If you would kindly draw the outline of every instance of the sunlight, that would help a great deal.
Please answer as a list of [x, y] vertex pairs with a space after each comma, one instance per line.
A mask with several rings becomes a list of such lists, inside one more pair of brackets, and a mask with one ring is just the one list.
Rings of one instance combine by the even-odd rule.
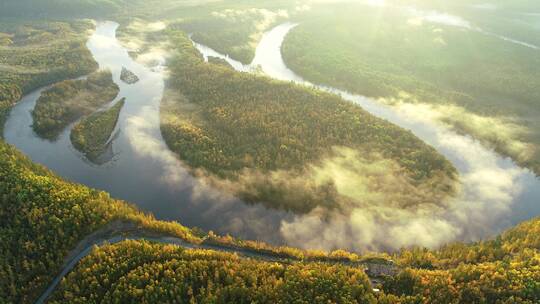
[[538, 303], [540, 296], [540, 118], [540, 0], [177, 0], [0, 0], [0, 303], [8, 303], [303, 303], [392, 304], [415, 303]]

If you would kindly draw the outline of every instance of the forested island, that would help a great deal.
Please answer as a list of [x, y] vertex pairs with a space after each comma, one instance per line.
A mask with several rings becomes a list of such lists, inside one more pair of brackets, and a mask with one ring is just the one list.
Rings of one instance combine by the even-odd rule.
[[[111, 198], [107, 193], [65, 180], [0, 139], [0, 303], [35, 303], [56, 276], [78, 252], [91, 247], [90, 251], [62, 281], [47, 300], [52, 303], [189, 303], [379, 303], [383, 304], [456, 303], [540, 304], [540, 218], [531, 219], [484, 240], [470, 243], [454, 242], [432, 249], [413, 247], [391, 252], [353, 253], [338, 249], [328, 252], [276, 246], [185, 227], [176, 221], [161, 221], [125, 202]], [[379, 176], [397, 176], [406, 183], [376, 189], [409, 193], [411, 197], [394, 196], [396, 208], [416, 208], [452, 193], [456, 182], [455, 169], [446, 159], [407, 131], [372, 116], [336, 96], [235, 71], [218, 59], [205, 63], [187, 37], [186, 28], [174, 26], [166, 31], [174, 57], [168, 64], [170, 74], [162, 106], [162, 132], [171, 148], [195, 174], [212, 179], [254, 202], [267, 197], [271, 206], [301, 212], [319, 205], [330, 209], [338, 196], [340, 205], [348, 203], [320, 173], [347, 166], [372, 178]], [[122, 100], [103, 113], [94, 111], [117, 96], [108, 72], [98, 72], [82, 82], [67, 80], [93, 73], [98, 67], [85, 45], [92, 22], [72, 20], [74, 13], [102, 18], [117, 13], [117, 19], [131, 15], [158, 18], [181, 18], [175, 22], [188, 24], [194, 20], [229, 18], [205, 29], [202, 20], [195, 29], [210, 42], [223, 44], [223, 50], [232, 50], [238, 43], [225, 37], [238, 36], [241, 46], [252, 41], [253, 29], [260, 32], [250, 18], [250, 30], [235, 31], [231, 15], [252, 13], [253, 5], [290, 9], [290, 1], [248, 1], [230, 0], [197, 4], [165, 0], [136, 1], [110, 0], [0, 1], [0, 17], [25, 16], [11, 21], [0, 20], [0, 129], [11, 107], [34, 88], [61, 82], [51, 88], [59, 102], [47, 101], [35, 115], [42, 124], [55, 130], [90, 114], [76, 126], [75, 136], [90, 150], [109, 138], [122, 107]], [[291, 33], [290, 49], [300, 56], [297, 62], [316, 65], [328, 55], [321, 45], [341, 41], [340, 36], [362, 34], [371, 28], [335, 29], [325, 16], [320, 17], [325, 26], [307, 24]], [[287, 61], [305, 76], [345, 86], [339, 75], [355, 76], [371, 70], [348, 52], [379, 58], [397, 46], [393, 42], [383, 49], [372, 39], [374, 54], [352, 41], [334, 54], [337, 72], [323, 63], [326, 75], [316, 74], [314, 68], [297, 66], [289, 53]], [[515, 93], [520, 87], [524, 95], [534, 95], [533, 76], [535, 55], [522, 51], [532, 74], [516, 73], [497, 90]], [[369, 83], [377, 92], [400, 91], [389, 87], [417, 74], [415, 68], [404, 74], [397, 65], [389, 65], [396, 74], [377, 77], [382, 83]], [[507, 2], [481, 0], [476, 5], [497, 5], [496, 13], [517, 6], [521, 12], [532, 12], [537, 4], [526, 0]], [[213, 249], [192, 249], [140, 239], [153, 237], [176, 238], [193, 245], [208, 244]], [[534, 132], [536, 107], [521, 102], [496, 103], [506, 110], [515, 107], [527, 112]], [[137, 235], [138, 239], [90, 247], [94, 240]], [[374, 276], [368, 265], [391, 265], [395, 272]], [[428, 97], [438, 92], [420, 80], [415, 94]], [[252, 53], [246, 46], [228, 53], [248, 61]], [[298, 37], [321, 58], [310, 58], [296, 42]], [[340, 19], [359, 25], [363, 20], [349, 20], [355, 13], [341, 10]], [[397, 31], [396, 35], [424, 48], [413, 36]], [[61, 16], [63, 21], [35, 21], [27, 18]], [[500, 29], [527, 37], [517, 28], [499, 24]], [[476, 179], [500, 178], [487, 169]], [[109, 100], [85, 98], [102, 90]], [[458, 105], [484, 108], [484, 100]], [[232, 188], [229, 183], [253, 181], [257, 183]], [[231, 248], [253, 253], [251, 257], [229, 252]], [[398, 45], [405, 56], [411, 51], [406, 43]], [[418, 196], [417, 189], [434, 191], [428, 196]], [[523, 25], [528, 15], [519, 14], [518, 24]], [[359, 79], [357, 89], [362, 93], [366, 83]], [[493, 78], [501, 73], [491, 65], [485, 72], [495, 71]], [[310, 11], [299, 3], [295, 3], [295, 10]], [[397, 19], [385, 18], [381, 28]], [[431, 5], [431, 1], [413, 1], [419, 5]], [[465, 46], [445, 36], [443, 41]], [[73, 97], [66, 108], [63, 101], [66, 96]], [[321, 29], [313, 40], [311, 28]], [[315, 179], [306, 186], [306, 173]], [[90, 92], [88, 96], [78, 96], [81, 90]], [[372, 64], [387, 65], [375, 59]], [[508, 54], [516, 50], [507, 45]], [[450, 92], [444, 87], [440, 96]], [[305, 188], [313, 187], [305, 197]]]
[[85, 118], [75, 125], [71, 132], [70, 138], [74, 147], [85, 155], [89, 160], [93, 160], [100, 156], [105, 150], [117, 123], [121, 110], [125, 103], [125, 98], [123, 98], [109, 109], [97, 112]]
[[86, 79], [78, 80], [67, 80], [56, 84], [49, 89], [44, 91], [37, 101], [36, 106], [32, 113], [34, 121], [33, 127], [37, 134], [45, 138], [53, 140], [70, 124], [82, 117], [92, 113], [102, 106], [113, 100], [117, 95], [119, 91], [119, 87], [113, 82], [111, 73], [108, 69], [90, 74]]
[[25, 23], [13, 20], [8, 21], [0, 20], [0, 37], [3, 37], [0, 49], [0, 132], [2, 133], [5, 118], [12, 106], [24, 95], [42, 86], [66, 79], [73, 78], [85, 75], [97, 69], [97, 64], [93, 59], [91, 53], [85, 46], [88, 36], [88, 31], [92, 28], [92, 24], [87, 21], [54, 22], [50, 21], [30, 21]]
[[404, 175], [409, 187], [421, 187], [428, 184], [436, 189], [433, 196], [416, 197], [410, 201], [404, 199], [400, 202], [401, 206], [413, 205], [417, 202], [436, 202], [452, 192], [452, 182], [455, 171], [452, 165], [432, 148], [422, 142], [411, 133], [365, 112], [360, 108], [334, 95], [287, 83], [279, 82], [245, 73], [240, 73], [219, 65], [205, 63], [185, 34], [177, 33], [172, 40], [178, 48], [178, 55], [169, 64], [172, 75], [168, 85], [169, 93], [162, 104], [162, 132], [167, 144], [193, 169], [202, 169], [220, 179], [232, 181], [237, 194], [251, 202], [264, 202], [273, 207], [300, 212], [306, 212], [317, 206], [332, 208], [338, 207], [344, 199], [337, 190], [332, 179], [314, 177], [310, 166], [323, 166], [335, 158], [351, 157], [353, 162], [370, 162], [388, 159], [397, 164], [392, 170]]
[[[337, 301], [345, 296], [344, 303], [406, 303], [429, 302], [450, 303], [457, 298], [462, 303], [503, 300], [508, 302], [533, 303], [540, 299], [540, 218], [523, 223], [494, 239], [469, 245], [457, 243], [448, 245], [438, 250], [416, 249], [404, 250], [391, 256], [380, 255], [384, 259], [393, 259], [402, 269], [396, 276], [385, 278], [379, 293], [373, 292], [362, 270], [344, 265], [333, 266], [311, 262], [287, 265], [249, 259], [245, 260], [229, 254], [205, 250], [187, 250], [169, 245], [151, 244], [139, 241], [130, 241], [95, 249], [60, 286], [53, 297], [54, 301], [75, 301], [84, 297], [97, 300], [108, 299], [153, 299], [157, 301], [201, 299], [257, 299], [270, 304], [276, 299], [303, 299], [308, 304], [320, 297]], [[0, 242], [3, 257], [0, 261], [0, 298], [8, 302], [20, 303], [33, 302], [48, 283], [70, 250], [86, 235], [115, 220], [134, 221], [138, 226], [167, 235], [173, 235], [195, 243], [202, 241], [188, 229], [172, 222], [159, 222], [124, 203], [109, 198], [108, 194], [62, 180], [43, 167], [35, 164], [8, 145], [0, 142], [1, 194], [0, 213], [4, 226], [0, 234], [4, 241]], [[307, 252], [290, 249], [294, 256], [309, 256]], [[136, 283], [146, 287], [135, 292], [129, 287]], [[203, 275], [209, 272], [218, 273], [218, 277]], [[346, 252], [334, 252], [335, 257], [343, 256]], [[115, 282], [121, 273], [130, 274]], [[184, 279], [190, 273], [195, 281]], [[119, 265], [133, 265], [124, 269]], [[273, 248], [278, 253], [285, 249]], [[302, 286], [301, 292], [293, 286]], [[119, 288], [114, 294], [107, 292]]]

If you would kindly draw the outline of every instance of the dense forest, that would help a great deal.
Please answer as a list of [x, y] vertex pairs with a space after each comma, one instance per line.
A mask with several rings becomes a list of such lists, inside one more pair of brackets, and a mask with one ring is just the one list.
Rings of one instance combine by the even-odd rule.
[[297, 5], [294, 1], [286, 0], [263, 0], [259, 1], [239, 0], [216, 1], [210, 0], [203, 0], [197, 1], [198, 5], [194, 5], [189, 1], [154, 0], [129, 2], [123, 12], [118, 14], [120, 19], [126, 22], [126, 26], [121, 27], [118, 32], [118, 37], [121, 41], [136, 37], [139, 44], [143, 40], [149, 43], [145, 46], [137, 45], [127, 45], [134, 57], [139, 53], [143, 53], [150, 48], [160, 46], [166, 38], [158, 35], [154, 32], [149, 35], [145, 32], [151, 31], [153, 21], [166, 22], [169, 28], [181, 30], [191, 35], [197, 41], [204, 44], [245, 64], [250, 64], [254, 57], [256, 47], [264, 32], [295, 14]]
[[510, 230], [493, 240], [469, 245], [453, 244], [436, 251], [421, 249], [403, 250], [393, 256], [403, 268], [397, 275], [385, 277], [376, 292], [361, 268], [351, 266], [311, 262], [278, 263], [244, 258], [232, 254], [203, 250], [188, 250], [171, 245], [154, 244], [143, 241], [131, 241], [95, 248], [60, 285], [52, 299], [53, 303], [68, 302], [77, 303], [86, 301], [99, 302], [126, 302], [253, 303], [439, 303], [538, 303], [540, 299], [540, 219], [535, 219]]
[[[335, 295], [345, 296], [344, 303], [355, 303], [353, 299], [378, 299], [379, 303], [496, 303], [536, 303], [540, 297], [540, 219], [523, 223], [492, 240], [469, 245], [457, 243], [446, 246], [439, 250], [411, 249], [396, 253], [394, 259], [404, 270], [395, 277], [388, 277], [382, 284], [383, 294], [373, 294], [366, 286], [365, 276], [362, 271], [348, 267], [307, 262], [289, 266], [251, 260], [241, 260], [233, 255], [204, 251], [186, 251], [176, 247], [130, 242], [96, 249], [62, 284], [54, 299], [73, 301], [81, 297], [108, 297], [133, 301], [144, 299], [166, 299], [179, 296], [186, 300], [220, 296], [224, 299], [267, 299], [269, 303], [278, 298], [313, 300], [330, 298], [337, 302]], [[0, 213], [3, 225], [0, 235], [2, 249], [0, 298], [7, 302], [31, 302], [49, 281], [70, 249], [86, 235], [114, 219], [125, 219], [137, 222], [142, 226], [197, 242], [188, 230], [176, 224], [155, 221], [123, 203], [110, 199], [107, 194], [60, 180], [43, 167], [35, 165], [11, 147], [1, 143], [0, 159], [2, 199]], [[195, 280], [198, 274], [209, 273], [211, 268], [215, 276], [203, 276], [203, 281], [185, 281], [186, 276]], [[110, 284], [116, 284], [115, 292], [108, 292]], [[294, 292], [294, 285], [304, 292]], [[337, 252], [335, 256], [348, 256]], [[259, 286], [249, 290], [246, 286]], [[152, 272], [154, 268], [164, 272]], [[147, 277], [151, 273], [159, 277]]]
[[93, 16], [116, 13], [125, 4], [125, 0], [49, 0], [45, 1], [27, 0], [19, 0], [17, 1], [4, 1], [0, 2], [0, 17], [34, 17], [39, 18], [62, 17], [68, 16], [75, 17], [84, 17]]
[[188, 229], [174, 223], [159, 222], [123, 202], [111, 199], [108, 194], [79, 185], [63, 181], [42, 166], [34, 164], [27, 158], [7, 144], [0, 142], [0, 219], [2, 225], [0, 231], [0, 278], [0, 303], [25, 303], [32, 302], [59, 269], [64, 259], [80, 240], [90, 233], [110, 222], [117, 220], [131, 221], [143, 227], [194, 241], [197, 240]]
[[356, 303], [373, 303], [374, 297], [371, 291], [369, 280], [362, 269], [343, 266], [317, 263], [295, 263], [288, 265], [241, 258], [233, 254], [202, 250], [186, 250], [180, 247], [132, 241], [128, 241], [119, 244], [96, 248], [90, 256], [86, 257], [62, 284], [52, 298], [50, 303], [61, 303], [67, 301], [71, 303], [93, 302], [120, 303]]
[[116, 126], [121, 110], [125, 103], [125, 98], [123, 98], [110, 108], [93, 114], [83, 119], [78, 123], [74, 127], [71, 131], [70, 138], [73, 145], [76, 149], [85, 154], [88, 159], [91, 160], [95, 159], [103, 153], [112, 134]]
[[36, 299], [60, 268], [68, 254], [84, 237], [111, 223], [118, 221], [135, 224], [129, 229], [139, 234], [150, 233], [160, 236], [174, 236], [195, 244], [204, 243], [225, 248], [236, 248], [292, 260], [345, 261], [357, 262], [361, 260], [360, 256], [339, 250], [331, 253], [316, 251], [306, 251], [294, 248], [271, 246], [262, 242], [238, 240], [228, 236], [218, 236], [211, 232], [207, 234], [199, 232], [196, 234], [176, 222], [157, 221], [152, 216], [142, 213], [129, 204], [113, 199], [106, 193], [88, 188], [84, 186], [64, 181], [42, 166], [33, 163], [14, 148], [0, 141], [0, 220], [2, 224], [0, 231], [0, 251], [2, 255], [0, 262], [0, 303], [31, 303]]
[[[411, 133], [374, 116], [337, 96], [288, 83], [278, 82], [262, 77], [236, 72], [225, 66], [205, 63], [187, 37], [181, 33], [174, 33], [173, 42], [179, 49], [177, 56], [169, 64], [172, 75], [168, 85], [170, 91], [162, 104], [162, 133], [168, 145], [192, 168], [205, 170], [223, 179], [239, 180], [249, 169], [254, 171], [246, 181], [251, 185], [238, 191], [244, 199], [255, 202], [262, 201], [272, 206], [297, 211], [308, 211], [318, 205], [335, 208], [338, 197], [331, 181], [321, 184], [295, 185], [294, 189], [287, 189], [287, 184], [296, 176], [301, 176], [306, 167], [334, 153], [333, 147], [349, 147], [366, 156], [379, 155], [397, 162], [412, 185], [428, 184], [437, 190], [431, 191], [443, 196], [451, 191], [455, 170], [449, 162], [432, 148], [422, 142]], [[279, 181], [276, 177], [263, 178], [260, 174], [270, 176], [279, 170], [288, 172], [290, 179], [287, 183]], [[421, 201], [439, 200], [440, 196], [416, 198]]]
[[214, 12], [210, 15], [184, 20], [175, 25], [191, 35], [194, 40], [205, 45], [211, 46], [221, 53], [226, 54], [239, 61], [245, 64], [250, 64], [255, 55], [255, 49], [264, 31], [265, 31], [285, 20], [288, 15], [285, 11], [272, 11], [265, 9], [260, 9], [253, 8], [249, 9], [233, 9]]
[[[125, 202], [113, 199], [106, 193], [63, 180], [0, 139], [0, 303], [34, 303], [83, 240], [104, 229], [115, 235], [143, 235], [177, 237], [189, 243], [215, 246], [216, 250], [189, 249], [144, 241], [129, 241], [96, 247], [62, 281], [50, 300], [54, 303], [380, 303], [392, 304], [449, 303], [540, 303], [540, 218], [526, 221], [493, 238], [471, 244], [451, 243], [438, 249], [406, 248], [394, 253], [368, 253], [364, 255], [338, 250], [329, 253], [280, 247], [187, 228], [178, 223], [158, 221]], [[262, 27], [256, 27], [267, 12], [248, 9], [256, 4], [249, 0], [209, 1], [206, 6], [193, 6], [192, 1], [152, 0], [131, 2], [141, 18], [154, 10], [175, 20], [170, 33], [176, 54], [169, 64], [170, 76], [162, 108], [162, 132], [170, 147], [195, 171], [229, 182], [243, 182], [247, 176], [261, 183], [240, 188], [239, 194], [251, 202], [266, 198], [276, 207], [300, 211], [319, 206], [332, 207], [337, 191], [332, 183], [306, 185], [314, 190], [305, 196], [297, 180], [305, 178], [302, 174], [343, 152], [343, 146], [358, 152], [353, 156], [368, 163], [396, 163], [397, 173], [413, 186], [402, 191], [411, 192], [411, 198], [400, 203], [413, 209], [420, 198], [411, 190], [424, 187], [441, 194], [420, 199], [436, 200], [452, 191], [455, 170], [449, 162], [410, 133], [375, 117], [333, 95], [234, 71], [220, 59], [205, 64], [185, 34], [176, 30], [188, 30], [206, 43], [223, 45], [222, 51], [245, 62], [252, 56], [253, 44]], [[335, 12], [346, 26], [337, 28], [324, 12], [313, 24], [305, 21], [292, 33], [284, 49], [288, 63], [310, 79], [381, 97], [390, 97], [407, 90], [423, 103], [456, 104], [478, 113], [494, 114], [487, 107], [508, 111], [529, 122], [530, 138], [538, 138], [536, 82], [537, 55], [507, 44], [501, 51], [519, 55], [515, 70], [505, 66], [499, 54], [478, 54], [478, 65], [457, 61], [443, 50], [434, 54], [414, 53], [414, 48], [433, 47], [418, 36], [439, 37], [439, 26], [416, 34], [391, 24], [402, 21], [398, 15], [386, 17], [386, 25], [343, 8]], [[6, 21], [5, 16], [65, 16], [123, 12], [124, 0], [0, 1], [0, 66], [0, 131], [9, 110], [23, 95], [38, 87], [89, 74], [98, 68], [85, 44], [92, 23], [85, 21]], [[80, 118], [117, 96], [109, 74], [100, 72], [83, 81], [65, 81], [54, 87], [43, 97], [64, 102], [69, 95], [72, 107], [49, 105], [34, 113], [37, 123], [57, 127], [76, 120], [70, 113]], [[92, 150], [108, 140], [123, 105], [123, 99], [108, 110], [90, 115], [75, 127], [72, 135], [82, 150]], [[477, 40], [482, 49], [501, 49], [489, 38], [467, 32], [467, 40], [457, 31], [441, 26], [445, 34], [432, 42], [456, 48]], [[374, 279], [361, 263], [368, 261], [395, 266], [399, 272]], [[370, 39], [373, 46], [362, 44], [369, 20], [380, 25], [383, 39]], [[275, 260], [249, 258], [218, 250], [238, 248], [280, 258]], [[237, 25], [219, 15], [228, 6], [236, 9], [224, 15], [253, 14], [247, 19], [234, 19], [250, 30], [234, 32]], [[529, 1], [490, 0], [498, 6], [518, 11], [531, 8]], [[466, 83], [468, 76], [455, 70], [465, 67], [482, 82]], [[257, 5], [267, 4], [274, 15], [283, 1], [259, 1]], [[402, 55], [401, 65], [385, 61], [389, 55]], [[492, 86], [496, 88], [489, 104], [484, 95]], [[528, 37], [517, 26], [503, 29]], [[446, 68], [456, 75], [454, 79], [437, 72]], [[207, 26], [197, 18], [216, 19]], [[365, 55], [381, 60], [360, 61]], [[458, 85], [471, 90], [465, 92], [454, 89]], [[357, 81], [349, 88], [344, 79]], [[93, 94], [81, 96], [81, 88]], [[349, 39], [346, 46], [338, 43], [342, 39]], [[486, 18], [481, 25], [494, 24]], [[395, 43], [399, 37], [410, 42]], [[384, 74], [377, 66], [393, 72]], [[127, 225], [129, 233], [117, 227]], [[446, 86], [432, 84], [444, 80]], [[282, 190], [288, 182], [293, 188]], [[427, 0], [409, 0], [421, 4]]]
[[[430, 104], [443, 113], [443, 121], [464, 132], [472, 135], [523, 165], [540, 173], [540, 120], [536, 119], [540, 114], [538, 85], [540, 57], [538, 50], [520, 45], [474, 29], [474, 20], [483, 21], [476, 15], [471, 15], [472, 21], [457, 19], [457, 26], [440, 21], [428, 22], [421, 12], [413, 13], [400, 7], [373, 7], [357, 4], [331, 5], [308, 12], [297, 27], [287, 36], [283, 45], [283, 56], [288, 66], [298, 73], [314, 83], [331, 85], [356, 93], [376, 98], [399, 99], [405, 102]], [[460, 115], [456, 117], [445, 117], [444, 112], [449, 113], [448, 106], [458, 106], [475, 115]], [[500, 132], [489, 132], [489, 124], [500, 124]], [[477, 123], [482, 120], [491, 122], [484, 124]]]
[[113, 81], [111, 72], [107, 70], [92, 73], [84, 79], [78, 80], [67, 80], [55, 84], [41, 94], [32, 113], [33, 121], [33, 127], [36, 133], [42, 137], [53, 140], [70, 124], [84, 116], [93, 113], [100, 107], [113, 100], [117, 95], [119, 91], [119, 87]]
[[84, 75], [98, 68], [90, 52], [85, 46], [89, 30], [93, 27], [91, 23], [87, 21], [54, 22], [48, 21], [28, 21], [23, 23], [15, 20], [7, 21], [1, 20], [0, 25], [0, 76], [0, 130], [2, 132], [5, 118], [12, 106], [25, 94], [42, 86], [54, 83], [58, 81]]
[[395, 255], [400, 265], [407, 266], [399, 275], [387, 279], [383, 285], [385, 292], [408, 298], [411, 303], [538, 303], [540, 299], [540, 219], [537, 218], [523, 223], [503, 233], [492, 240], [472, 244], [454, 243], [435, 251], [431, 251], [424, 249], [407, 249]]

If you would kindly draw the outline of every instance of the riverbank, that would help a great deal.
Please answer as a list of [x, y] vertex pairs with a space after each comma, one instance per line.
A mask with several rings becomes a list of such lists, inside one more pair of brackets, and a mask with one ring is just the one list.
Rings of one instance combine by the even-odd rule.
[[84, 116], [91, 114], [97, 110], [102, 106], [112, 101], [118, 94], [120, 90], [118, 86], [113, 82], [112, 73], [108, 70], [103, 70], [88, 75], [86, 79], [74, 80], [67, 80], [55, 84], [41, 94], [32, 113], [33, 121], [33, 128], [36, 133], [42, 137], [51, 140], [55, 140], [67, 126]]
[[[28, 24], [10, 19], [0, 22], [0, 36], [9, 37], [1, 43], [0, 54], [0, 68], [2, 75], [0, 82], [0, 137], [4, 136], [4, 125], [11, 109], [23, 96], [30, 93], [40, 87], [55, 83], [59, 81], [79, 77], [95, 71], [98, 67], [85, 45], [93, 25], [87, 21], [76, 21], [56, 22], [38, 21]], [[53, 35], [55, 39], [50, 39]]]
[[[540, 214], [536, 201], [540, 194], [540, 180], [530, 171], [521, 168], [509, 159], [501, 156], [484, 145], [468, 136], [458, 133], [436, 121], [436, 117], [430, 117], [403, 107], [393, 107], [366, 97], [323, 85], [315, 85], [303, 79], [288, 68], [282, 58], [281, 46], [290, 30], [297, 25], [293, 23], [283, 23], [265, 34], [260, 43], [253, 63], [249, 66], [245, 66], [205, 46], [193, 43], [205, 57], [212, 56], [226, 60], [239, 71], [261, 72], [275, 79], [290, 81], [337, 95], [361, 107], [370, 113], [409, 130], [425, 142], [433, 147], [451, 161], [459, 173], [460, 187], [456, 195], [448, 200], [448, 208], [425, 210], [405, 210], [389, 209], [380, 204], [373, 208], [354, 207], [345, 214], [335, 213], [326, 221], [320, 221], [321, 212], [313, 212], [305, 216], [297, 216], [295, 220], [283, 225], [288, 228], [282, 232], [290, 242], [297, 242], [308, 248], [323, 243], [327, 246], [343, 246], [361, 251], [375, 246], [379, 250], [389, 250], [421, 243], [425, 246], [436, 247], [451, 240], [477, 240], [493, 235], [493, 231], [501, 231], [524, 220], [530, 219], [530, 214]], [[345, 234], [347, 235], [336, 239], [327, 239], [325, 235]], [[417, 224], [422, 226], [421, 241], [415, 228]], [[364, 231], [361, 235], [345, 232], [350, 231]], [[308, 235], [295, 232], [300, 230], [306, 232], [306, 225]], [[365, 234], [370, 236], [366, 244]], [[335, 228], [344, 226], [344, 222], [347, 229]], [[479, 189], [490, 189], [485, 192]]]
[[345, 209], [350, 205], [373, 205], [384, 194], [386, 206], [401, 209], [432, 205], [437, 206], [455, 191], [455, 168], [435, 150], [421, 141], [410, 132], [366, 112], [359, 107], [337, 96], [303, 86], [274, 80], [205, 62], [187, 36], [179, 31], [170, 35], [177, 52], [168, 65], [170, 75], [161, 109], [161, 131], [168, 146], [199, 177], [208, 179], [212, 185], [229, 192], [250, 203], [262, 203], [267, 207], [291, 211], [297, 214], [306, 214], [317, 208], [324, 210]]

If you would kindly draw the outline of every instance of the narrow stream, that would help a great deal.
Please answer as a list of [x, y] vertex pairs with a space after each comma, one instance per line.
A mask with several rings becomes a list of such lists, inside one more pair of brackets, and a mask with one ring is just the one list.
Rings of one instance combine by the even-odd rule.
[[[491, 235], [511, 225], [539, 214], [540, 183], [530, 171], [518, 167], [509, 159], [501, 157], [469, 137], [456, 134], [426, 117], [419, 116], [412, 107], [398, 109], [387, 107], [367, 98], [324, 86], [316, 86], [358, 104], [371, 113], [412, 131], [448, 158], [459, 169], [462, 186], [459, 195], [450, 202], [448, 210], [421, 210], [411, 211], [395, 210], [377, 206], [371, 209], [350, 210], [349, 214], [330, 214], [324, 222], [316, 213], [301, 216], [265, 208], [261, 205], [249, 205], [229, 195], [217, 191], [190, 176], [162, 139], [159, 127], [159, 104], [163, 95], [164, 77], [160, 67], [148, 68], [133, 61], [115, 37], [118, 24], [111, 22], [101, 22], [87, 44], [101, 68], [109, 68], [113, 73], [113, 78], [120, 88], [119, 98], [126, 97], [126, 104], [122, 110], [117, 128], [119, 132], [112, 145], [112, 160], [104, 165], [96, 165], [89, 162], [70, 145], [68, 128], [55, 143], [42, 139], [33, 133], [30, 112], [43, 89], [27, 95], [14, 107], [5, 127], [5, 140], [16, 146], [35, 161], [48, 167], [66, 179], [107, 191], [114, 197], [134, 203], [144, 210], [152, 212], [159, 219], [176, 220], [187, 226], [193, 226], [239, 237], [307, 248], [365, 250], [392, 249], [415, 244], [434, 246], [453, 240], [472, 240]], [[237, 70], [245, 72], [255, 71], [257, 66], [270, 77], [312, 86], [286, 67], [282, 59], [280, 49], [284, 38], [296, 24], [284, 23], [265, 33], [258, 47], [254, 61], [251, 65], [244, 65], [203, 45], [193, 43], [205, 57], [212, 56], [224, 58]], [[119, 80], [122, 66], [132, 71], [141, 79], [136, 84], [128, 85]]]

